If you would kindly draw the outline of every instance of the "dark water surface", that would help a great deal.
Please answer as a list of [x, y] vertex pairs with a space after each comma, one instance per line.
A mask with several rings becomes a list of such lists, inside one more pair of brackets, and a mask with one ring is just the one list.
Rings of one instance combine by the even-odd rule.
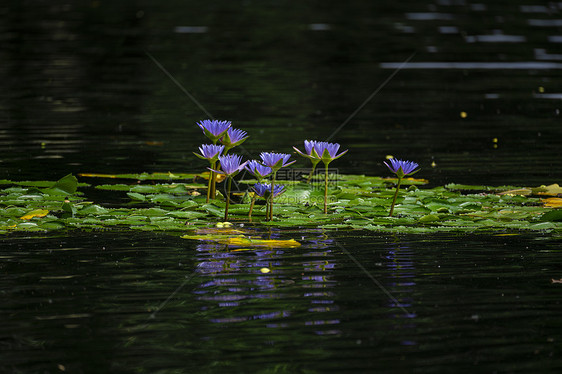
[[[314, 1], [295, 4], [283, 1], [193, 2], [95, 1], [78, 4], [63, 1], [28, 3], [15, 1], [1, 7], [0, 32], [2, 36], [0, 76], [0, 165], [8, 177], [55, 179], [68, 172], [195, 171], [203, 167], [191, 152], [205, 140], [195, 123], [210, 116], [233, 121], [235, 126], [247, 130], [251, 138], [245, 143], [246, 155], [255, 157], [263, 150], [289, 152], [306, 139], [332, 139], [351, 151], [337, 165], [342, 171], [375, 175], [387, 173], [382, 162], [387, 154], [418, 161], [425, 171], [420, 175], [439, 185], [443, 182], [536, 185], [560, 182], [562, 129], [560, 111], [562, 97], [561, 6], [555, 2], [532, 6], [525, 0], [478, 3], [471, 1], [439, 0], [431, 1], [350, 1], [329, 5]], [[392, 78], [364, 107], [360, 107], [388, 78]], [[200, 104], [198, 105], [173, 82], [170, 75]]]
[[[210, 117], [230, 120], [251, 135], [240, 152], [254, 158], [262, 151], [288, 152], [305, 139], [329, 139], [351, 151], [332, 165], [344, 173], [389, 174], [382, 162], [389, 154], [421, 163], [420, 176], [434, 185], [448, 183], [533, 186], [561, 182], [562, 6], [559, 2], [466, 0], [306, 2], [268, 1], [143, 1], [12, 1], [0, 6], [0, 179], [56, 179], [71, 173], [174, 172], [200, 171], [205, 165], [191, 154], [205, 140], [195, 122]], [[70, 232], [61, 236], [5, 236], [0, 243], [0, 373], [160, 373], [491, 372], [556, 372], [562, 369], [560, 284], [551, 281], [561, 279], [560, 240], [546, 234], [503, 236], [391, 236], [368, 232], [274, 231], [272, 236], [300, 240], [301, 248], [240, 251], [181, 239], [176, 235], [122, 232], [112, 233]]]
[[[273, 237], [300, 239], [301, 248], [239, 251], [158, 234], [138, 234], [132, 237], [121, 234], [80, 234], [72, 237], [16, 238], [2, 247], [2, 303], [1, 346], [4, 353], [0, 367], [6, 372], [84, 372], [215, 373], [436, 372], [554, 372], [561, 368], [560, 285], [550, 282], [561, 277], [560, 243], [527, 236], [386, 236], [357, 232], [327, 234], [315, 230], [303, 233], [273, 231]], [[359, 261], [375, 282], [354, 263]]]

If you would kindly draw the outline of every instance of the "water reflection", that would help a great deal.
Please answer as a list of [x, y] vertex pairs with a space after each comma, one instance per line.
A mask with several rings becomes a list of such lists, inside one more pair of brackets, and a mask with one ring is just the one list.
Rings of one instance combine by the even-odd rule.
[[[414, 255], [413, 251], [408, 243], [395, 242], [389, 245], [386, 258], [389, 261], [385, 264], [389, 269], [389, 277], [391, 281], [388, 284], [391, 289], [395, 290], [401, 294], [405, 293], [409, 296], [398, 298], [401, 307], [408, 308], [413, 306], [413, 299], [408, 295], [413, 293], [413, 288], [416, 284], [415, 279], [416, 275], [413, 257]], [[391, 303], [390, 306], [397, 307], [398, 305]]]
[[[443, 371], [474, 373], [474, 362], [506, 372], [521, 364], [539, 373], [541, 367], [560, 367], [555, 347], [560, 335], [553, 327], [559, 320], [559, 285], [550, 279], [560, 279], [560, 243], [552, 238], [513, 236], [398, 236], [390, 238], [372, 233], [336, 233], [327, 239], [319, 230], [272, 233], [272, 237], [283, 239], [291, 236], [302, 241], [302, 248], [248, 248], [217, 246], [160, 234], [119, 235], [104, 233], [84, 233], [71, 237], [16, 238], [5, 240], [0, 266], [4, 275], [0, 280], [5, 300], [1, 310], [7, 321], [0, 328], [6, 358], [0, 362], [0, 372], [58, 372], [57, 363], [72, 372], [275, 372], [379, 372]], [[340, 249], [341, 244], [399, 301], [395, 305]], [[404, 315], [397, 306], [402, 306], [418, 315]], [[293, 360], [284, 371], [280, 370], [289, 357]], [[269, 273], [260, 271], [267, 266]]]
[[[208, 314], [211, 323], [226, 324], [263, 320], [266, 328], [287, 328], [301, 325], [313, 327], [317, 335], [341, 335], [348, 327], [342, 326], [342, 322], [338, 315], [341, 310], [341, 294], [335, 291], [342, 288], [337, 276], [342, 270], [338, 262], [345, 258], [334, 238], [328, 237], [320, 231], [311, 231], [301, 237], [302, 247], [289, 249], [273, 248], [263, 249], [235, 247], [205, 242], [197, 244], [197, 271], [200, 279], [193, 292], [201, 303], [200, 309]], [[414, 310], [416, 304], [413, 296], [417, 285], [416, 280], [415, 252], [408, 242], [398, 240], [385, 244], [384, 264], [385, 268], [383, 285], [392, 298], [383, 292], [384, 302], [377, 307], [377, 314], [381, 313], [380, 306], [384, 305], [386, 312], [384, 319], [388, 320], [391, 330], [405, 330], [398, 335], [405, 337], [413, 336], [416, 326], [413, 322], [416, 317]], [[414, 345], [417, 341], [412, 338], [404, 338], [401, 344]], [[279, 240], [283, 235], [270, 232], [269, 237]], [[346, 271], [360, 275], [360, 267]], [[378, 289], [376, 299], [382, 296]], [[372, 271], [365, 262], [368, 272]]]
[[386, 284], [389, 290], [393, 295], [398, 303], [393, 300], [389, 300], [388, 306], [395, 308], [403, 308], [409, 311], [407, 314], [392, 314], [396, 320], [394, 324], [395, 328], [400, 330], [404, 330], [401, 335], [409, 338], [401, 340], [400, 344], [405, 345], [417, 345], [418, 343], [414, 336], [416, 336], [417, 325], [414, 321], [417, 316], [414, 312], [415, 305], [415, 301], [413, 297], [415, 293], [417, 275], [414, 258], [415, 253], [410, 243], [397, 240], [388, 244], [387, 255], [384, 257], [387, 259], [386, 266], [389, 270], [386, 276], [388, 280]]
[[[533, 61], [517, 62], [437, 62], [411, 62], [402, 67], [402, 69], [457, 69], [470, 70], [474, 69], [487, 70], [558, 70], [562, 69], [562, 63]], [[387, 62], [379, 64], [382, 69], [399, 69], [403, 64], [403, 62]]]
[[[299, 254], [295, 253], [296, 249], [285, 250], [279, 248], [251, 249], [208, 243], [197, 244], [197, 271], [202, 280], [193, 291], [199, 301], [203, 302], [201, 310], [210, 314], [210, 322], [224, 324], [264, 319], [266, 328], [285, 328], [295, 325], [295, 320], [304, 320], [303, 325], [313, 327], [316, 334], [322, 335], [342, 333], [339, 329], [332, 327], [340, 323], [339, 318], [331, 318], [332, 313], [339, 311], [332, 289], [338, 284], [333, 278], [333, 273], [336, 267], [335, 256], [331, 248], [332, 240], [321, 234], [308, 233], [303, 246], [299, 247]], [[269, 232], [268, 239], [282, 239], [281, 234]]]

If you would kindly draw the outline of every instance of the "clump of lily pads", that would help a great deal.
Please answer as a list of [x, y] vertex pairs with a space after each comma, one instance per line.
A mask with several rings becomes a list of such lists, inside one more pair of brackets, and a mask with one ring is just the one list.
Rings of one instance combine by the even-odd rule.
[[[404, 177], [400, 184], [409, 188], [400, 190], [396, 203], [394, 217], [389, 217], [388, 206], [395, 193], [389, 188], [397, 186], [393, 179], [371, 176], [338, 174], [338, 188], [331, 189], [332, 210], [327, 216], [314, 202], [323, 196], [306, 183], [278, 184], [274, 185], [274, 196], [278, 202], [275, 215], [279, 219], [273, 222], [267, 221], [260, 224], [286, 228], [296, 227], [300, 230], [319, 227], [326, 230], [363, 230], [388, 233], [435, 233], [439, 232], [516, 234], [530, 232], [562, 236], [562, 190], [558, 184], [535, 187], [509, 186], [472, 186], [452, 184], [430, 188], [419, 188], [428, 181]], [[95, 174], [79, 174], [81, 179], [100, 180], [105, 182], [88, 184], [78, 182], [75, 176], [69, 175], [57, 181], [0, 181], [0, 235], [15, 232], [46, 232], [75, 230], [90, 231], [118, 229], [185, 233], [207, 228], [224, 218], [226, 202], [218, 198], [207, 204], [196, 192], [206, 190], [207, 185], [199, 183], [200, 174], [189, 173]], [[256, 198], [268, 199], [272, 186], [264, 180], [257, 186], [255, 179], [237, 181], [242, 185], [247, 184]], [[238, 206], [230, 205], [228, 218], [247, 222], [249, 200]], [[93, 201], [88, 193], [93, 188], [102, 191], [111, 204], [106, 201]], [[114, 203], [122, 199], [122, 194], [129, 196], [130, 202], [119, 204]]]

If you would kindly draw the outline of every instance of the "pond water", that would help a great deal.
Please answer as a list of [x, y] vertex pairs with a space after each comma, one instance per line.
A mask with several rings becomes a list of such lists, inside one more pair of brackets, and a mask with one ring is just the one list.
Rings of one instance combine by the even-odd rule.
[[328, 233], [311, 230], [307, 232], [271, 232], [272, 237], [296, 237], [304, 244], [298, 249], [240, 250], [184, 240], [170, 235], [81, 233], [66, 237], [18, 238], [3, 244], [1, 285], [3, 323], [1, 328], [4, 372], [83, 372], [218, 373], [435, 372], [554, 372], [562, 366], [560, 355], [560, 285], [550, 281], [561, 276], [560, 244], [540, 237], [514, 236], [386, 236], [360, 232]]
[[[69, 173], [196, 172], [206, 166], [191, 153], [205, 140], [195, 122], [209, 117], [228, 120], [251, 135], [240, 152], [254, 158], [262, 151], [290, 152], [305, 139], [331, 139], [351, 151], [332, 165], [344, 173], [388, 175], [382, 162], [388, 154], [420, 163], [420, 176], [434, 185], [449, 183], [531, 186], [561, 182], [562, 158], [560, 112], [562, 104], [562, 6], [558, 2], [438, 0], [323, 3], [274, 1], [153, 2], [119, 1], [12, 3], [0, 6], [0, 59], [0, 171], [4, 180], [55, 180]], [[548, 234], [502, 233], [495, 235], [388, 235], [358, 231], [274, 230], [270, 236], [301, 241], [298, 249], [241, 250], [182, 239], [175, 235], [132, 232], [69, 232], [63, 235], [3, 236], [0, 255], [1, 284], [0, 369], [6, 372], [116, 372], [155, 373], [223, 372], [288, 373], [361, 372], [553, 372], [562, 367], [560, 344], [560, 238]]]

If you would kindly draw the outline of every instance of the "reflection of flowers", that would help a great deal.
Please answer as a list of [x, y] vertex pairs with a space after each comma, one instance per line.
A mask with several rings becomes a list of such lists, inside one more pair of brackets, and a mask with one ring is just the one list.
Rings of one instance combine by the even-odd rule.
[[[341, 322], [330, 313], [338, 310], [332, 289], [338, 282], [330, 276], [336, 266], [328, 243], [329, 239], [318, 230], [311, 231], [311, 241], [303, 237], [304, 247], [311, 249], [300, 254], [308, 260], [296, 263], [285, 256], [292, 250], [270, 248], [264, 249], [252, 249], [233, 247], [201, 241], [196, 247], [197, 269], [199, 283], [194, 292], [203, 312], [211, 322], [223, 324], [255, 321], [260, 320], [269, 328], [279, 329], [303, 324], [310, 327], [318, 335], [342, 333], [336, 326]], [[282, 231], [273, 229], [265, 231], [243, 228], [244, 235], [262, 238], [266, 233], [268, 238], [286, 239]], [[293, 314], [293, 309], [304, 312], [303, 319], [286, 319]], [[205, 230], [205, 233], [218, 235], [231, 232], [229, 230]], [[291, 309], [287, 308], [287, 300], [294, 301], [297, 305], [291, 304]], [[259, 270], [265, 267], [272, 270], [268, 273], [263, 273]], [[295, 279], [295, 271], [303, 274]]]
[[[413, 260], [414, 251], [406, 244], [402, 243], [393, 243], [388, 249], [387, 255], [385, 256], [388, 261], [386, 265], [389, 269], [389, 276], [392, 280], [390, 286], [401, 293], [403, 296], [392, 301], [389, 306], [407, 308], [413, 305], [413, 300], [411, 296], [413, 292], [412, 287], [416, 285], [415, 278], [415, 264]], [[407, 314], [411, 318], [415, 317], [415, 315]], [[397, 304], [393, 301], [396, 301], [400, 304]]]

